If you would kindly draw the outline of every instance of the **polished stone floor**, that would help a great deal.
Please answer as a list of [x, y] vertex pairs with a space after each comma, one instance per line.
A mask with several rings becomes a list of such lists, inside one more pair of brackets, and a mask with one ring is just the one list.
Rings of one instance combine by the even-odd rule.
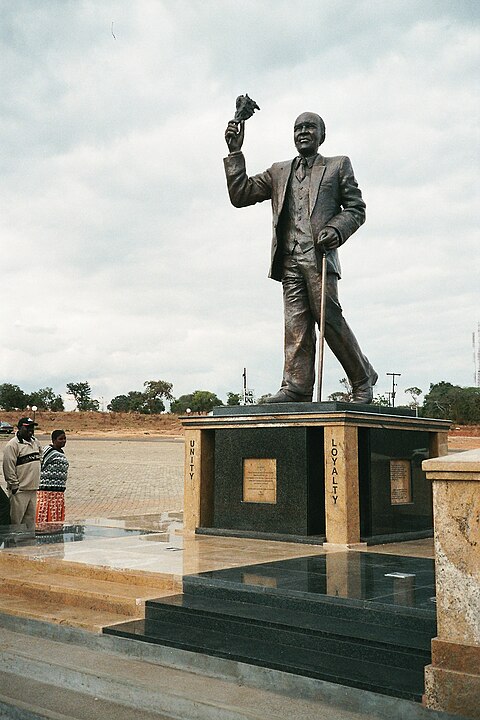
[[[242, 566], [262, 564], [295, 558], [309, 558], [310, 564], [315, 557], [323, 557], [324, 567], [331, 556], [339, 554], [334, 550], [325, 550], [322, 546], [227, 537], [201, 536], [182, 536], [182, 512], [165, 513], [150, 515], [135, 515], [118, 518], [88, 518], [73, 525], [68, 525], [66, 533], [43, 533], [33, 538], [19, 536], [16, 541], [3, 542], [0, 536], [0, 552], [7, 552], [37, 559], [54, 558], [91, 565], [98, 565], [119, 569], [169, 573], [179, 577], [185, 575]], [[390, 555], [423, 558], [433, 558], [433, 540], [429, 539], [364, 548], [369, 555], [378, 554], [385, 558]], [[358, 561], [359, 551], [349, 551], [350, 565]]]
[[385, 606], [417, 609], [435, 613], [435, 586], [434, 563], [431, 559], [379, 553], [347, 551], [277, 561], [202, 573], [201, 577], [223, 585], [264, 587], [270, 591], [276, 590], [287, 596], [309, 597], [313, 600], [320, 595], [338, 599], [353, 605]]

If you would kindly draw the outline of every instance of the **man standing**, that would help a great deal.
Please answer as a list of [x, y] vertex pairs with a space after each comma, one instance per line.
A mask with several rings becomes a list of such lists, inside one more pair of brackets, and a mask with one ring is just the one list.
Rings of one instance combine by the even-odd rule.
[[17, 433], [5, 446], [3, 458], [3, 471], [10, 497], [10, 512], [12, 525], [25, 524], [29, 530], [35, 530], [36, 497], [40, 479], [41, 448], [38, 442], [34, 437], [34, 421], [27, 417], [20, 419], [17, 425], [18, 429]]
[[344, 369], [353, 390], [353, 403], [372, 403], [373, 387], [379, 377], [361, 350], [353, 332], [345, 321], [339, 301], [337, 285], [341, 272], [337, 248], [365, 222], [365, 205], [348, 157], [342, 156], [327, 158], [317, 152], [325, 137], [325, 126], [321, 116], [305, 111], [294, 123], [294, 141], [299, 154], [294, 160], [276, 163], [265, 172], [251, 177], [247, 176], [244, 156], [241, 150], [244, 138], [244, 123], [229, 122], [224, 135], [230, 152], [224, 162], [230, 200], [235, 207], [243, 207], [271, 199], [273, 216], [273, 234], [269, 277], [282, 282], [283, 287], [285, 330], [285, 355], [283, 379], [279, 392], [267, 398], [265, 403], [294, 402], [311, 402], [315, 376], [315, 324], [319, 322], [321, 289], [321, 266], [323, 253], [327, 258], [327, 271], [325, 339]]

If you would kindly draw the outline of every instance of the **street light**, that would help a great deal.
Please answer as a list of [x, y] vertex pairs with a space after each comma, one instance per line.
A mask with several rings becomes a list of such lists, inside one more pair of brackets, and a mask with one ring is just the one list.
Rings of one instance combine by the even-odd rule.
[[33, 413], [33, 421], [35, 424], [35, 417], [37, 409], [38, 409], [37, 406], [33, 405], [31, 408], [31, 409]]

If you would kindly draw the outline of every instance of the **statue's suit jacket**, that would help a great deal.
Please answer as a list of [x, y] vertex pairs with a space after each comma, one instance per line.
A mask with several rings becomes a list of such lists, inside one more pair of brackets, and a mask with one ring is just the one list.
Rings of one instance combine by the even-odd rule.
[[[310, 222], [314, 241], [325, 226], [337, 229], [342, 245], [352, 233], [356, 231], [365, 220], [365, 206], [361, 192], [355, 179], [351, 162], [347, 156], [325, 157], [318, 154], [312, 167], [309, 196]], [[242, 152], [234, 152], [224, 159], [228, 190], [232, 204], [236, 207], [243, 207], [271, 199], [273, 216], [273, 231], [269, 277], [280, 281], [282, 277], [282, 212], [284, 208], [288, 183], [294, 160], [275, 163], [272, 167], [260, 174], [248, 178], [246, 171], [245, 159]], [[327, 251], [327, 271], [341, 276], [341, 269], [337, 249]], [[321, 254], [316, 252], [317, 270], [321, 268]]]

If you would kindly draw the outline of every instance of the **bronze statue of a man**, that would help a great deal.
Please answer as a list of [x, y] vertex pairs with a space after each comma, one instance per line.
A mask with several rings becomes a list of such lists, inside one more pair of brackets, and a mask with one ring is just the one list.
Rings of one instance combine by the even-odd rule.
[[348, 156], [324, 157], [317, 152], [325, 137], [325, 124], [317, 113], [304, 112], [296, 120], [294, 126], [294, 142], [299, 154], [295, 159], [276, 163], [263, 173], [248, 178], [242, 148], [244, 137], [244, 122], [230, 121], [224, 134], [230, 152], [224, 163], [230, 200], [235, 207], [244, 207], [271, 199], [273, 215], [273, 234], [269, 277], [282, 282], [283, 287], [285, 330], [285, 355], [283, 380], [279, 391], [266, 399], [265, 403], [296, 402], [311, 402], [315, 378], [315, 324], [319, 322], [322, 254], [327, 256], [327, 274], [325, 328], [325, 339], [345, 371], [353, 390], [353, 403], [372, 403], [373, 387], [379, 377], [361, 350], [353, 333], [343, 316], [337, 286], [341, 271], [337, 248], [365, 222], [365, 205]]

